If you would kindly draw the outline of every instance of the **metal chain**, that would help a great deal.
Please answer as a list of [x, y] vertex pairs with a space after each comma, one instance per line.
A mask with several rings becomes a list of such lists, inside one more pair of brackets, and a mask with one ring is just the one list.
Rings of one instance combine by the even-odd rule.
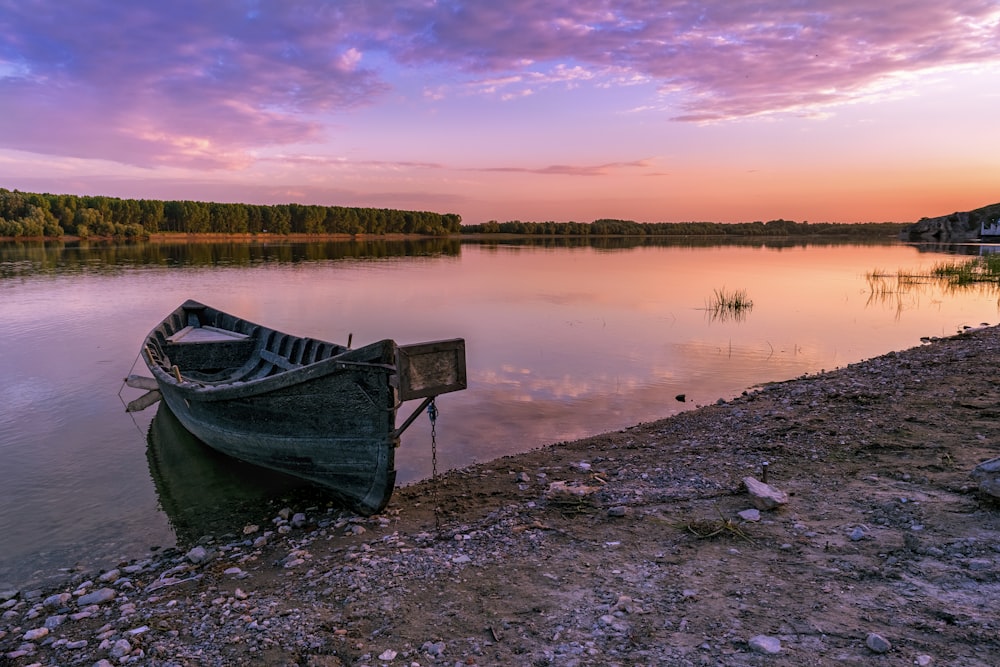
[[427, 412], [430, 420], [431, 426], [432, 464], [432, 499], [434, 506], [435, 527], [436, 531], [440, 529], [440, 508], [438, 500], [437, 477], [437, 466], [436, 423], [438, 412], [434, 399], [432, 399], [427, 408]]

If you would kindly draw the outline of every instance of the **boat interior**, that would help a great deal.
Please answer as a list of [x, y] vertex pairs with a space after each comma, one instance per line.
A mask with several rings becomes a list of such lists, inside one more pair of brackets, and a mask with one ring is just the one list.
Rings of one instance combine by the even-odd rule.
[[254, 324], [202, 305], [188, 302], [172, 314], [153, 331], [147, 340], [146, 353], [151, 361], [176, 377], [206, 385], [239, 382], [250, 382], [348, 353], [348, 347], [333, 343], [287, 334]]

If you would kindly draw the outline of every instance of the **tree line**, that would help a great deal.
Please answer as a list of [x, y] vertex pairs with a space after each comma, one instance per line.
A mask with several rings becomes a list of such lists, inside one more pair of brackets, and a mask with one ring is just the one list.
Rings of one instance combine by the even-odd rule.
[[700, 222], [646, 223], [615, 219], [599, 219], [592, 222], [534, 222], [510, 221], [463, 225], [459, 214], [387, 209], [292, 204], [260, 205], [173, 200], [169, 201], [107, 197], [28, 193], [0, 188], [0, 237], [61, 237], [65, 235], [137, 239], [161, 232], [192, 234], [248, 234], [365, 235], [410, 234], [436, 236], [455, 234], [507, 234], [523, 236], [603, 237], [706, 236], [748, 237], [801, 236], [859, 236], [880, 237], [900, 234], [903, 223], [864, 223], [854, 224], [798, 222], [780, 219], [765, 222], [729, 223]]
[[905, 223], [809, 223], [778, 219], [765, 222], [759, 221], [742, 223], [680, 222], [641, 223], [629, 220], [599, 219], [591, 223], [569, 222], [531, 222], [513, 221], [503, 222], [491, 221], [484, 223], [463, 226], [462, 231], [467, 234], [504, 234], [538, 236], [632, 236], [641, 237], [664, 236], [727, 236], [731, 237], [818, 236], [896, 236], [903, 228]]
[[445, 235], [461, 232], [461, 216], [423, 211], [292, 204], [258, 205], [187, 201], [139, 200], [100, 196], [83, 196], [28, 193], [0, 188], [0, 237], [60, 237], [64, 235], [108, 237], [136, 239], [160, 232], [219, 234], [364, 234], [373, 235], [396, 234]]

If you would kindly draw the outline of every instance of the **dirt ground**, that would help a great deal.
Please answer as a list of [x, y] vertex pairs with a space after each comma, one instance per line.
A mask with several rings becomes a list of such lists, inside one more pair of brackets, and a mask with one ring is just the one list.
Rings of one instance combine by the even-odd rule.
[[[996, 381], [1000, 330], [989, 327], [818, 375], [748, 390], [742, 397], [632, 428], [484, 463], [397, 491], [386, 514], [368, 519], [306, 510], [307, 524], [259, 544], [209, 545], [214, 557], [199, 565], [179, 557], [141, 570], [94, 617], [65, 621], [42, 640], [22, 639], [48, 612], [29, 620], [31, 601], [13, 607], [0, 632], [0, 664], [93, 664], [100, 659], [162, 665], [292, 664], [317, 666], [354, 665], [1000, 665], [1000, 505], [979, 491], [969, 472], [980, 462], [1000, 455], [1000, 393]], [[789, 495], [787, 504], [747, 521], [738, 514], [753, 507], [743, 479], [762, 476], [766, 461], [768, 483]], [[123, 656], [110, 653], [117, 636], [131, 640]]]

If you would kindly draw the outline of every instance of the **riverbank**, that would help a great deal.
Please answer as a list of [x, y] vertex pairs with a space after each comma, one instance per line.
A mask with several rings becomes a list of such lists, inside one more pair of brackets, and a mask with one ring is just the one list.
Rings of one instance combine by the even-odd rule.
[[[998, 455], [995, 361], [1000, 353], [1000, 329], [988, 327], [811, 377], [761, 387], [731, 401], [615, 432], [452, 471], [437, 480], [399, 489], [384, 515], [367, 519], [297, 506], [184, 552], [171, 552], [101, 573], [75, 573], [58, 589], [0, 592], [0, 664], [92, 665], [100, 661], [161, 665], [647, 665], [1000, 664], [996, 600], [1000, 598], [1000, 508], [979, 493], [969, 473], [976, 464]], [[743, 478], [762, 475], [765, 461], [769, 484], [788, 494], [788, 504], [756, 515]]]

